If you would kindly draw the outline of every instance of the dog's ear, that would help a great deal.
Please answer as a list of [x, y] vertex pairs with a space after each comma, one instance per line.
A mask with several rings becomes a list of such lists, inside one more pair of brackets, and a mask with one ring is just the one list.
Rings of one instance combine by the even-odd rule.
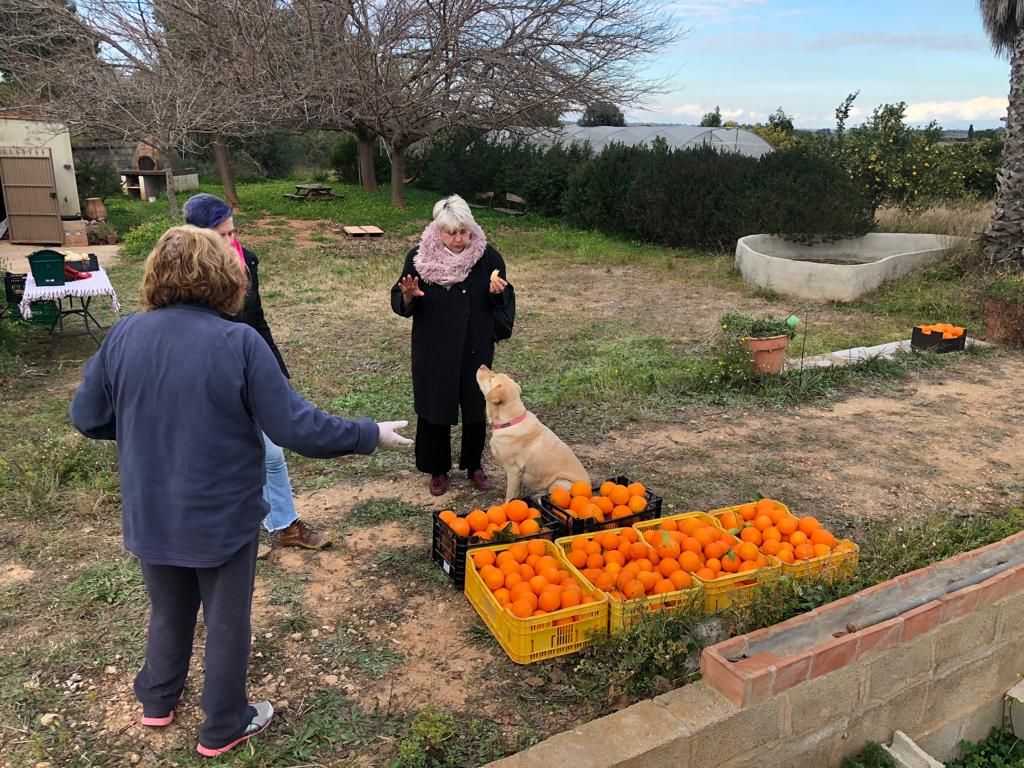
[[505, 398], [505, 387], [501, 382], [493, 386], [487, 393], [485, 396], [486, 401], [493, 404], [499, 404], [503, 402]]

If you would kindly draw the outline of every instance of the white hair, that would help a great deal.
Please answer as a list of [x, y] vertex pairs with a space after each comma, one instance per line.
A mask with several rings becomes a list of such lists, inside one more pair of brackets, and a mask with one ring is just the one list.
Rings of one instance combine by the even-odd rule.
[[466, 227], [470, 227], [475, 221], [470, 208], [464, 199], [457, 195], [452, 195], [437, 202], [433, 208], [433, 218], [439, 228], [448, 232], [454, 232]]

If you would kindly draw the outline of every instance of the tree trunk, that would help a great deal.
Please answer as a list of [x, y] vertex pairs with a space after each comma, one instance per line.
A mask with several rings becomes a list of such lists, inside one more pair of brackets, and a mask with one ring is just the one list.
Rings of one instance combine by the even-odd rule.
[[994, 216], [990, 225], [982, 237], [986, 257], [991, 264], [1013, 263], [1016, 267], [1024, 267], [1024, 179], [1024, 26], [1021, 26], [1016, 35], [1011, 56], [1009, 103], [1006, 122], [1001, 166], [997, 173], [997, 187]]
[[375, 174], [374, 151], [376, 138], [372, 133], [359, 131], [355, 134], [358, 142], [358, 164], [360, 181], [364, 190], [368, 192], [378, 192], [378, 187]]
[[224, 190], [225, 199], [235, 210], [239, 210], [240, 204], [235, 187], [232, 170], [230, 164], [228, 150], [220, 133], [214, 133], [212, 139], [216, 163]]
[[391, 150], [391, 203], [393, 208], [406, 208], [406, 202], [404, 189], [404, 177], [405, 155], [406, 147], [402, 146], [392, 145]]
[[165, 180], [169, 209], [169, 213], [172, 218], [178, 218], [179, 212], [174, 187], [173, 168], [169, 164], [164, 167]]

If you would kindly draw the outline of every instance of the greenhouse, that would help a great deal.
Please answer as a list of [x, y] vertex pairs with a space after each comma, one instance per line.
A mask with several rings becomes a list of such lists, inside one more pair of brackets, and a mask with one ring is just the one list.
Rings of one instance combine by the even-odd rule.
[[721, 128], [681, 125], [631, 125], [622, 127], [608, 126], [584, 127], [568, 125], [562, 128], [535, 134], [530, 139], [533, 143], [546, 146], [558, 143], [588, 142], [595, 152], [599, 152], [612, 142], [629, 146], [652, 143], [657, 136], [663, 138], [671, 148], [686, 148], [707, 145], [723, 151], [737, 152], [746, 156], [759, 157], [771, 151], [771, 145], [752, 131], [737, 127]]

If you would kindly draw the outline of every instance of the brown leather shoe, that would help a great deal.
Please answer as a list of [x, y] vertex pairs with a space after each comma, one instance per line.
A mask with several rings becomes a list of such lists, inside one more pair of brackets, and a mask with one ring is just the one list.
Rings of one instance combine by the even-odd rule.
[[276, 545], [286, 547], [296, 547], [315, 550], [322, 549], [331, 545], [333, 541], [329, 535], [315, 532], [312, 528], [299, 519], [286, 528], [277, 533]]
[[430, 493], [435, 496], [443, 495], [448, 489], [448, 474], [439, 474], [437, 475], [432, 475], [430, 483]]
[[478, 490], [483, 491], [488, 491], [492, 487], [489, 479], [482, 469], [477, 469], [469, 473], [469, 478]]

